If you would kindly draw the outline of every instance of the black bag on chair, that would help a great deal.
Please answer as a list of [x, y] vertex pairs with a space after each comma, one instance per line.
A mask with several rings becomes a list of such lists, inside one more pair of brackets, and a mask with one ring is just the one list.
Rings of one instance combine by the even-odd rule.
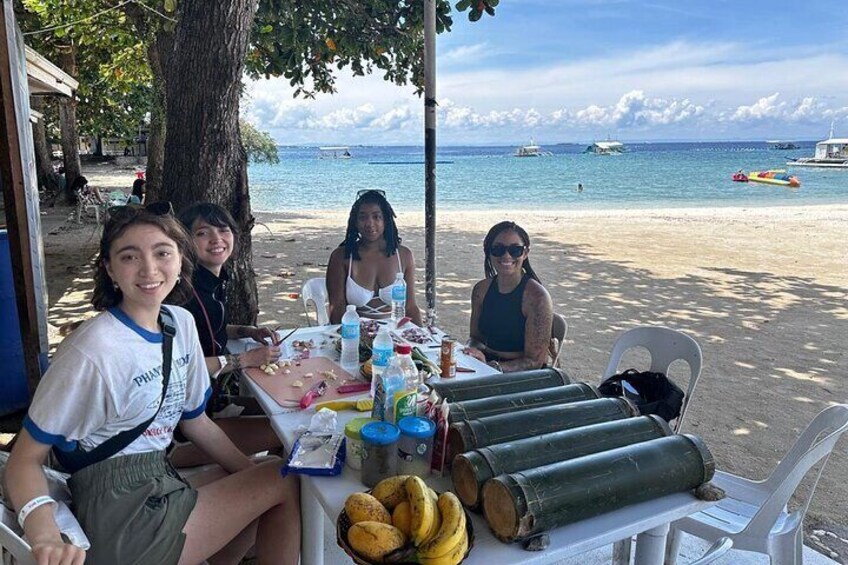
[[646, 371], [641, 372], [631, 368], [623, 372], [612, 376], [603, 381], [597, 389], [602, 395], [610, 397], [624, 397], [636, 404], [642, 415], [654, 414], [669, 422], [679, 417], [682, 407], [685, 394], [679, 387], [662, 373]]

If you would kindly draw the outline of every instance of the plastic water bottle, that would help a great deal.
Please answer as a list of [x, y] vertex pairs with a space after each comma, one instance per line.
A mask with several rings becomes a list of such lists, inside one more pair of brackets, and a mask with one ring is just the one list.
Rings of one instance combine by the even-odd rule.
[[406, 310], [406, 301], [407, 289], [403, 273], [397, 273], [395, 281], [392, 287], [391, 297], [392, 296], [391, 319], [394, 325], [405, 316]]
[[355, 305], [348, 305], [345, 313], [342, 318], [341, 332], [342, 340], [342, 347], [340, 363], [346, 370], [354, 370], [358, 367], [359, 361], [360, 325], [360, 319], [357, 313]]
[[396, 424], [404, 416], [415, 416], [417, 409], [417, 397], [420, 380], [418, 371], [411, 356], [411, 346], [407, 344], [398, 344], [395, 349], [395, 356], [385, 374], [397, 374], [399, 378], [398, 384], [394, 385], [393, 394], [389, 395], [387, 390], [387, 399], [392, 403], [386, 418]]
[[389, 364], [394, 352], [394, 345], [387, 325], [380, 326], [378, 333], [372, 342], [372, 365], [371, 396], [374, 397], [376, 387], [382, 375]]

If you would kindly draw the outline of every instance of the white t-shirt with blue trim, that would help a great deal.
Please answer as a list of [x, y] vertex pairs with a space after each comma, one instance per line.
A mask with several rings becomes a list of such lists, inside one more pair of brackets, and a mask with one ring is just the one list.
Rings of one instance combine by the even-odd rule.
[[[78, 443], [83, 450], [89, 451], [120, 432], [131, 429], [149, 419], [160, 405], [163, 381], [162, 368], [162, 333], [147, 331], [136, 324], [118, 308], [112, 308], [85, 322], [63, 341], [39, 385], [23, 425], [36, 441], [67, 451], [75, 449]], [[172, 365], [167, 394], [158, 415], [143, 434], [116, 456], [163, 450], [171, 443], [174, 429], [181, 419], [192, 419], [202, 414], [211, 393], [209, 378], [193, 318], [189, 312], [180, 307], [168, 306], [177, 328], [173, 342]]]

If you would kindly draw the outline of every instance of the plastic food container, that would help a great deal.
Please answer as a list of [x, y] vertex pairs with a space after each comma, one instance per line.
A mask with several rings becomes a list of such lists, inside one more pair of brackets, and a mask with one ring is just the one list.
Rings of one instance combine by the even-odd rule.
[[361, 418], [355, 418], [348, 422], [345, 426], [344, 432], [346, 440], [346, 462], [349, 467], [355, 470], [360, 470], [363, 457], [364, 446], [361, 437], [361, 428], [365, 425], [373, 421], [371, 418], [363, 417]]
[[398, 461], [398, 474], [405, 474], [425, 477], [430, 474], [430, 470], [434, 436], [437, 427], [431, 419], [415, 416], [408, 416], [401, 419], [398, 423], [400, 434], [397, 451]]
[[362, 456], [361, 475], [362, 484], [372, 488], [383, 479], [397, 474], [397, 445], [400, 434], [399, 428], [389, 422], [376, 421], [365, 424], [361, 429], [360, 433], [364, 448]]

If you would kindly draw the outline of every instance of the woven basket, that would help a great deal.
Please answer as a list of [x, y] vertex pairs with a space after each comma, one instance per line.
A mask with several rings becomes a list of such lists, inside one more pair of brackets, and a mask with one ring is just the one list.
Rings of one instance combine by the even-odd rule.
[[[352, 524], [344, 509], [343, 509], [337, 519], [336, 524], [337, 543], [354, 562], [360, 565], [375, 565], [371, 562], [366, 560], [357, 554], [348, 543], [347, 538], [348, 531]], [[463, 509], [466, 515], [466, 526], [468, 534], [468, 549], [463, 559], [467, 558], [473, 547], [474, 539], [473, 525], [471, 517], [466, 509]], [[385, 563], [396, 563], [399, 565], [417, 565], [417, 563], [412, 561], [391, 561], [391, 553]], [[405, 547], [398, 551], [399, 553], [412, 546], [410, 541]]]

